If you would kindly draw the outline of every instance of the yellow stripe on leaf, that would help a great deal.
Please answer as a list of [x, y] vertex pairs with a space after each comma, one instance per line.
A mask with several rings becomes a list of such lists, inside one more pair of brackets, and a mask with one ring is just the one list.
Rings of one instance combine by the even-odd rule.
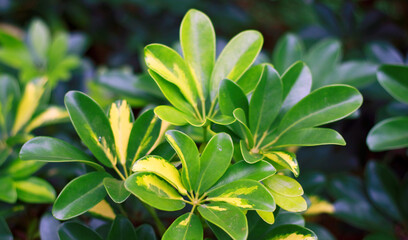
[[227, 192], [216, 197], [207, 198], [209, 199], [207, 200], [214, 201], [222, 201], [241, 208], [252, 208], [255, 207], [251, 204], [250, 204], [248, 200], [244, 198], [242, 198], [239, 196], [251, 194], [253, 192], [259, 187], [257, 186], [251, 186], [253, 187], [235, 189], [235, 190]]
[[178, 170], [174, 166], [164, 159], [158, 156], [146, 156], [135, 163], [131, 169], [135, 172], [150, 172], [155, 174], [161, 177], [166, 180], [178, 190], [181, 194], [186, 195], [187, 191], [181, 182], [181, 178]]
[[43, 125], [48, 123], [53, 122], [61, 121], [65, 119], [68, 119], [69, 115], [66, 110], [63, 109], [55, 106], [51, 106], [53, 107], [50, 107], [46, 110], [33, 119], [25, 128], [24, 132], [28, 133], [37, 128]]
[[299, 168], [298, 163], [296, 159], [296, 156], [292, 153], [281, 151], [272, 151], [274, 152], [270, 152], [264, 153], [264, 156], [270, 160], [292, 171], [296, 177], [299, 175]]
[[103, 200], [100, 202], [88, 211], [89, 212], [96, 215], [107, 219], [114, 220], [116, 217], [116, 215], [111, 206], [106, 200]]
[[145, 175], [137, 176], [136, 179], [136, 183], [137, 185], [145, 188], [145, 189], [150, 191], [156, 193], [158, 197], [162, 197], [170, 199], [180, 200], [184, 199], [176, 192], [176, 190], [169, 185], [164, 181], [162, 180], [157, 176], [153, 174], [147, 174]]
[[329, 214], [334, 213], [335, 209], [333, 205], [329, 202], [317, 196], [310, 196], [309, 199], [311, 203], [311, 204], [305, 213], [307, 215], [316, 215], [320, 214], [327, 213]]

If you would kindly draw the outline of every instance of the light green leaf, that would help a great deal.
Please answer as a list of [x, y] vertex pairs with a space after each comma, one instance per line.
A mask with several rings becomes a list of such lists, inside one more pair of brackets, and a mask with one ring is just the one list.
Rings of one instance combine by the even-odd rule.
[[377, 77], [379, 82], [386, 91], [396, 99], [404, 103], [408, 104], [408, 66], [394, 65], [382, 65], [379, 69], [377, 73]]
[[44, 162], [34, 161], [26, 161], [19, 159], [21, 158], [16, 158], [18, 159], [15, 159], [9, 164], [7, 166], [4, 170], [4, 174], [5, 173], [10, 176], [15, 180], [17, 180], [24, 179], [29, 177], [40, 169], [45, 164]]
[[203, 229], [199, 217], [194, 214], [186, 213], [176, 219], [169, 227], [164, 234], [162, 240], [173, 240], [175, 239], [180, 240], [203, 240]]
[[279, 39], [273, 51], [272, 57], [273, 63], [278, 72], [282, 73], [290, 66], [295, 62], [302, 59], [303, 55], [303, 44], [301, 40], [296, 34], [288, 33]]
[[283, 209], [290, 212], [301, 212], [306, 210], [307, 208], [307, 203], [305, 199], [302, 196], [290, 197], [282, 195], [270, 189], [269, 189], [277, 205]]
[[371, 151], [381, 151], [400, 148], [408, 146], [408, 117], [395, 117], [388, 119], [384, 120], [376, 124], [370, 131], [367, 137], [367, 144]]
[[104, 186], [106, 190], [106, 191], [112, 200], [116, 203], [121, 203], [125, 201], [130, 195], [130, 192], [126, 190], [125, 186], [124, 185], [124, 181], [115, 179], [115, 178], [110, 177], [106, 177], [103, 181]]
[[45, 61], [50, 42], [50, 33], [48, 28], [44, 22], [38, 19], [34, 19], [31, 23], [28, 30], [28, 38], [29, 44], [32, 49], [34, 52], [35, 56], [39, 58], [41, 61]]
[[241, 140], [240, 143], [240, 147], [241, 153], [243, 157], [246, 162], [252, 164], [257, 162], [263, 159], [264, 157], [263, 155], [257, 152], [254, 152], [248, 149], [247, 146], [243, 140]]
[[19, 199], [25, 202], [32, 203], [52, 203], [55, 199], [56, 194], [54, 189], [51, 184], [44, 180], [40, 178], [36, 177], [32, 177], [27, 179], [16, 181], [15, 180], [14, 185], [17, 191], [17, 195]]
[[184, 113], [171, 106], [163, 105], [159, 106], [154, 109], [154, 113], [162, 120], [166, 121], [176, 126], [183, 126], [188, 124], [189, 123], [185, 120], [186, 116]]
[[289, 197], [294, 197], [303, 195], [303, 190], [301, 185], [294, 179], [290, 177], [284, 175], [280, 175], [276, 174], [264, 180], [263, 183], [270, 189], [282, 195]]

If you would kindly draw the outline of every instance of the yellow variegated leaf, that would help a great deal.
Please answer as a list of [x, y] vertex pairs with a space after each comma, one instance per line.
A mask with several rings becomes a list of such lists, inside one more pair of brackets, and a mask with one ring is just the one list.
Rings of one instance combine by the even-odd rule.
[[272, 212], [257, 210], [256, 209], [257, 214], [267, 223], [269, 224], [273, 224], [275, 221], [274, 213]]
[[307, 203], [305, 199], [302, 196], [290, 197], [282, 195], [270, 189], [269, 189], [277, 205], [283, 209], [286, 210], [290, 212], [301, 212], [306, 210], [307, 208]]
[[181, 194], [186, 195], [187, 191], [181, 182], [181, 178], [179, 173], [177, 169], [170, 163], [166, 160], [158, 156], [146, 156], [135, 163], [131, 169], [135, 172], [150, 172], [155, 174], [161, 177], [167, 181], [177, 189]]
[[308, 229], [298, 225], [290, 224], [286, 224], [278, 226], [271, 231], [265, 237], [265, 239], [272, 240], [317, 240], [317, 237], [315, 233]]
[[317, 239], [311, 236], [307, 236], [302, 234], [294, 233], [288, 233], [290, 234], [279, 235], [279, 237], [277, 238], [272, 238], [271, 240], [303, 240], [313, 240]]
[[309, 199], [311, 203], [311, 204], [305, 213], [307, 215], [316, 215], [320, 214], [327, 213], [329, 214], [334, 213], [335, 210], [333, 205], [329, 202], [317, 196], [310, 196]]
[[100, 202], [88, 211], [89, 212], [96, 215], [107, 219], [114, 220], [116, 217], [116, 215], [111, 206], [106, 200], [103, 200]]
[[296, 177], [299, 175], [299, 168], [298, 163], [296, 159], [296, 157], [293, 153], [282, 151], [272, 151], [274, 152], [270, 152], [264, 153], [264, 156], [270, 160], [292, 171]]
[[137, 177], [136, 180], [136, 184], [148, 190], [155, 192], [160, 196], [165, 197], [171, 199], [175, 199], [180, 200], [183, 198], [179, 195], [178, 195], [176, 191], [159, 178], [153, 174], [148, 174], [150, 175], [142, 175]]
[[112, 103], [109, 113], [109, 120], [114, 136], [117, 154], [119, 156], [119, 160], [122, 165], [125, 165], [127, 157], [127, 150], [128, 146], [129, 138], [133, 125], [131, 121], [131, 110], [125, 99], [118, 103]]
[[27, 133], [31, 132], [32, 130], [48, 123], [54, 122], [61, 121], [65, 119], [68, 119], [69, 115], [66, 110], [63, 109], [59, 107], [53, 106], [47, 109], [36, 117], [26, 126], [24, 131]]
[[22, 97], [19, 103], [17, 110], [16, 118], [12, 130], [12, 134], [15, 135], [31, 118], [38, 106], [41, 98], [45, 90], [44, 86], [48, 79], [44, 77], [35, 81], [30, 81], [26, 86]]

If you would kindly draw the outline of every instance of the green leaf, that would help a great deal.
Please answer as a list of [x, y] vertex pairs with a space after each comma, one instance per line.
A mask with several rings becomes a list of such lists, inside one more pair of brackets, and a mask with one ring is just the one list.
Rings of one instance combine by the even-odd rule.
[[311, 70], [313, 78], [314, 79], [312, 89], [315, 89], [324, 86], [324, 79], [333, 71], [335, 67], [338, 63], [341, 57], [341, 45], [339, 41], [335, 39], [326, 39], [328, 40], [323, 40], [314, 45], [308, 52], [305, 57], [304, 60]]
[[41, 218], [39, 226], [39, 232], [41, 240], [59, 240], [58, 234], [58, 230], [60, 223], [60, 222], [53, 217], [51, 213], [47, 212]]
[[246, 218], [242, 211], [238, 208], [229, 204], [220, 202], [218, 203], [212, 203], [199, 206], [198, 210], [202, 217], [212, 223], [219, 227], [235, 240], [243, 240], [247, 238], [248, 234], [248, 226]]
[[206, 146], [200, 158], [200, 172], [196, 192], [199, 193], [205, 192], [207, 190], [217, 182], [224, 174], [227, 169], [230, 165], [233, 154], [233, 143], [231, 138], [228, 134], [224, 133], [219, 133], [212, 137]]
[[193, 191], [191, 190], [197, 189], [196, 186], [199, 174], [200, 174], [200, 170], [199, 153], [195, 143], [192, 139], [185, 134], [179, 131], [175, 130], [171, 130], [166, 132], [165, 136], [167, 140], [176, 152], [182, 164], [182, 184], [186, 187], [188, 191]]
[[14, 181], [14, 185], [17, 191], [18, 200], [19, 199], [25, 202], [32, 203], [52, 203], [55, 199], [56, 194], [54, 189], [51, 184], [44, 180], [40, 178], [36, 177], [32, 177], [24, 180]]
[[247, 95], [254, 90], [262, 76], [263, 71], [264, 67], [262, 63], [257, 65], [253, 66], [246, 71], [236, 82], [240, 87], [244, 93], [246, 95]]
[[106, 190], [106, 191], [112, 200], [116, 203], [121, 203], [125, 201], [130, 195], [130, 192], [126, 190], [125, 186], [124, 185], [124, 181], [115, 179], [116, 178], [108, 177], [103, 180], [103, 182], [104, 186]]
[[62, 224], [61, 225], [58, 231], [58, 235], [60, 239], [61, 240], [102, 240], [102, 239], [96, 232], [89, 228], [79, 223], [75, 222], [66, 222]]
[[88, 96], [80, 92], [74, 91], [70, 91], [65, 96], [65, 104], [70, 116], [72, 124], [73, 124], [79, 136], [84, 143], [101, 163], [108, 167], [111, 167], [116, 164], [117, 160], [115, 155], [116, 151], [113, 134], [109, 121], [104, 112], [98, 104]]
[[403, 221], [403, 216], [402, 218], [401, 212], [398, 206], [398, 197], [400, 193], [400, 188], [398, 180], [395, 174], [384, 164], [378, 163], [372, 161], [366, 166], [365, 173], [365, 181], [367, 186], [367, 190], [368, 196], [376, 207], [391, 218], [397, 221]]
[[0, 200], [9, 203], [15, 203], [17, 199], [17, 192], [12, 179], [10, 176], [3, 176], [1, 177], [0, 178]]
[[250, 129], [255, 139], [261, 138], [262, 136], [268, 129], [278, 114], [281, 107], [282, 101], [282, 95], [283, 91], [282, 82], [278, 73], [269, 65], [265, 65], [262, 77], [257, 86], [251, 98], [249, 106], [249, 123]]
[[147, 224], [141, 224], [136, 230], [136, 235], [138, 240], [156, 240], [156, 236], [154, 230], [152, 226]]
[[194, 214], [186, 213], [176, 219], [165, 232], [162, 239], [165, 240], [171, 240], [175, 239], [182, 240], [202, 240], [203, 238], [203, 230], [199, 217]]
[[248, 126], [246, 119], [245, 112], [240, 108], [236, 108], [233, 113], [234, 117], [238, 122], [235, 127], [233, 124], [232, 126], [234, 130], [241, 138], [245, 139], [245, 142], [248, 147], [253, 147], [254, 143], [254, 139], [252, 134]]
[[14, 160], [4, 169], [5, 173], [9, 175], [14, 179], [18, 180], [19, 179], [24, 179], [29, 177], [40, 169], [46, 163], [35, 161], [24, 161], [18, 158]]
[[84, 163], [93, 167], [98, 170], [103, 170], [102, 166], [95, 162], [86, 154], [75, 147], [69, 144], [64, 141], [54, 138], [48, 137], [35, 137], [24, 144], [20, 151], [20, 158], [23, 160], [28, 160], [46, 162], [79, 162]]
[[336, 145], [340, 145], [344, 146], [346, 143], [342, 136], [334, 130], [325, 128], [303, 128], [305, 129], [300, 129], [288, 132], [282, 135], [275, 143], [271, 145], [271, 148], [283, 148], [293, 146], [309, 146], [330, 145], [328, 144]]
[[376, 124], [370, 131], [367, 137], [367, 144], [371, 151], [381, 151], [400, 148], [407, 147], [408, 145], [408, 117], [395, 117], [388, 119], [384, 120]]
[[45, 61], [46, 59], [47, 52], [50, 44], [50, 33], [48, 28], [44, 22], [38, 19], [34, 19], [31, 23], [28, 30], [28, 38], [29, 44], [35, 55], [41, 61]]
[[164, 45], [158, 44], [150, 44], [144, 48], [145, 61], [148, 68], [156, 73], [166, 80], [173, 84], [177, 86], [183, 95], [190, 104], [194, 106], [198, 97], [198, 95], [201, 96], [200, 92], [196, 92], [203, 89], [197, 89], [197, 86], [192, 76], [189, 68], [185, 62], [182, 58], [177, 52], [170, 48]]
[[249, 30], [240, 33], [233, 38], [226, 46], [220, 54], [216, 62], [212, 73], [210, 85], [211, 98], [213, 101], [218, 91], [221, 80], [226, 78], [236, 82], [245, 72], [252, 64], [255, 60], [261, 49], [263, 44], [263, 39], [262, 35], [258, 32], [253, 30]]
[[336, 68], [333, 73], [326, 77], [326, 84], [336, 83], [347, 84], [359, 88], [363, 87], [375, 81], [376, 77], [376, 73], [379, 65], [364, 61], [349, 61], [343, 63]]
[[299, 167], [295, 154], [289, 152], [281, 151], [274, 151], [270, 152], [265, 152], [263, 156], [264, 156], [271, 161], [279, 165], [284, 168], [291, 170], [296, 177], [299, 175]]
[[303, 44], [301, 40], [296, 34], [288, 33], [279, 39], [273, 51], [272, 57], [273, 63], [278, 72], [282, 73], [290, 66], [295, 62], [302, 59], [303, 55]]
[[251, 164], [255, 163], [263, 159], [264, 157], [263, 155], [255, 152], [250, 151], [247, 147], [247, 146], [243, 140], [242, 141], [241, 139], [240, 144], [241, 153], [245, 161]]
[[386, 91], [396, 99], [404, 103], [408, 104], [408, 67], [399, 65], [382, 65], [379, 69], [377, 73], [377, 77], [379, 82]]
[[10, 76], [6, 75], [1, 75], [0, 78], [0, 134], [8, 134], [11, 129], [14, 122], [14, 118], [16, 113], [18, 102], [20, 98], [20, 88], [17, 80]]
[[294, 197], [303, 195], [304, 192], [301, 185], [294, 179], [290, 177], [284, 175], [280, 175], [276, 174], [264, 180], [263, 183], [270, 189], [282, 195], [289, 197]]
[[27, 126], [26, 126], [24, 132], [29, 133], [36, 128], [51, 124], [52, 124], [69, 121], [68, 120], [69, 115], [65, 110], [65, 109], [55, 106], [50, 106], [41, 113], [31, 120]]
[[312, 84], [312, 76], [310, 70], [307, 65], [303, 62], [297, 61], [299, 62], [294, 63], [290, 68], [285, 71], [281, 78], [282, 79], [283, 89], [282, 99], [283, 99], [282, 107], [281, 111], [285, 112], [310, 93], [310, 91]]
[[274, 229], [268, 234], [266, 238], [269, 240], [316, 240], [318, 239], [314, 232], [306, 228], [296, 225], [289, 224], [287, 225], [283, 225], [278, 227]]
[[247, 179], [241, 179], [224, 185], [214, 189], [208, 192], [208, 196], [207, 200], [212, 202], [217, 201], [225, 202], [231, 205], [245, 209], [252, 210], [257, 210], [268, 211], [273, 212], [276, 207], [275, 202], [272, 196], [268, 190], [260, 183], [256, 181]]
[[[362, 97], [358, 90], [352, 87], [345, 85], [332, 85], [323, 87], [314, 91], [300, 101], [285, 114], [276, 132], [280, 135], [290, 130], [313, 127], [325, 124], [339, 120], [351, 114], [361, 106], [362, 102]], [[323, 98], [326, 101], [322, 101]]]
[[199, 93], [205, 98], [207, 97], [209, 86], [209, 81], [214, 66], [215, 58], [215, 32], [210, 19], [203, 13], [194, 9], [188, 11], [182, 21], [180, 29], [180, 42], [184, 58], [189, 68], [190, 69]]
[[240, 179], [249, 179], [257, 181], [261, 181], [271, 176], [277, 172], [273, 165], [265, 161], [261, 160], [256, 163], [252, 164], [248, 164], [248, 163], [244, 161], [240, 161], [232, 165], [228, 169], [225, 173], [217, 182], [211, 189], [215, 189], [215, 188]]
[[184, 113], [171, 106], [163, 105], [159, 106], [154, 109], [154, 113], [162, 120], [166, 121], [176, 126], [183, 126], [188, 124], [189, 123], [185, 120], [186, 116]]
[[76, 178], [67, 184], [61, 192], [55, 201], [53, 206], [52, 213], [54, 217], [61, 220], [65, 220], [73, 218], [82, 214], [86, 212], [97, 204], [104, 199], [106, 195], [106, 191], [103, 185], [103, 179], [110, 176], [104, 172], [92, 172], [87, 174], [80, 176]]
[[131, 222], [125, 217], [121, 216], [117, 216], [113, 222], [107, 238], [107, 240], [122, 240], [133, 239], [137, 239], [134, 228]]
[[5, 240], [13, 240], [13, 236], [8, 226], [6, 221], [2, 218], [0, 218], [0, 239]]
[[397, 239], [393, 234], [381, 233], [372, 233], [370, 234], [365, 236], [363, 240], [385, 240], [383, 239], [392, 240], [397, 240]]
[[233, 116], [233, 113], [236, 108], [242, 108], [246, 114], [248, 111], [248, 100], [246, 96], [243, 92], [241, 88], [234, 82], [228, 79], [223, 79], [221, 83], [219, 91], [219, 105], [221, 112], [225, 115], [229, 116]]
[[282, 195], [270, 189], [269, 189], [277, 205], [283, 209], [290, 212], [301, 212], [306, 210], [307, 208], [307, 203], [305, 199], [301, 196], [290, 197]]
[[133, 174], [125, 180], [125, 185], [126, 189], [136, 196], [142, 201], [158, 209], [166, 211], [176, 211], [184, 208], [185, 204], [181, 196], [172, 186], [162, 179], [155, 175], [150, 173], [141, 172]]
[[161, 121], [155, 115], [153, 110], [148, 110], [142, 114], [136, 119], [134, 123], [130, 134], [128, 148], [127, 152], [128, 160], [128, 167], [138, 159], [146, 155], [151, 149], [156, 142], [160, 134], [161, 125]]

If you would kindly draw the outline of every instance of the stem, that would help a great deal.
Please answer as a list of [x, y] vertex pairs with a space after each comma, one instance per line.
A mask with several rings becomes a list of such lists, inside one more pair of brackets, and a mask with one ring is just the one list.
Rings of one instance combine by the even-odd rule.
[[142, 202], [147, 211], [149, 212], [155, 222], [157, 228], [159, 232], [160, 237], [164, 234], [165, 230], [164, 224], [161, 221], [157, 214], [157, 213], [154, 208], [147, 204], [143, 202]]
[[113, 165], [113, 168], [117, 173], [122, 180], [125, 181], [126, 179], [117, 167], [116, 165]]

